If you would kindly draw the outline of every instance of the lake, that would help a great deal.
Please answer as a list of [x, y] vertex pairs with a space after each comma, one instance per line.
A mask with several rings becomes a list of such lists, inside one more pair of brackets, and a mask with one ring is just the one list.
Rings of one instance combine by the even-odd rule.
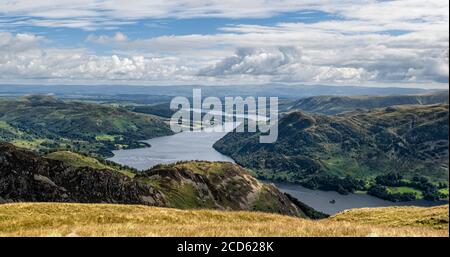
[[[137, 149], [121, 150], [114, 151], [114, 157], [110, 158], [109, 160], [141, 170], [146, 170], [158, 164], [167, 164], [179, 161], [195, 160], [222, 161], [235, 162], [231, 158], [218, 152], [212, 147], [214, 143], [227, 134], [227, 132], [216, 132], [212, 133], [200, 132], [190, 132], [186, 131], [174, 135], [155, 138], [146, 141], [151, 147]], [[392, 202], [383, 200], [366, 194], [354, 194], [342, 195], [336, 192], [332, 191], [311, 190], [298, 185], [282, 183], [274, 183], [280, 190], [289, 194], [315, 209], [328, 214], [333, 214], [348, 209], [366, 207], [396, 206], [403, 205], [430, 206], [444, 204], [444, 202], [434, 202], [422, 200], [407, 202]], [[330, 203], [333, 199], [335, 203]]]
[[[369, 207], [398, 206], [424, 206], [426, 207], [440, 205], [449, 203], [444, 201], [436, 202], [422, 200], [418, 200], [406, 202], [391, 202], [362, 193], [358, 193], [343, 195], [333, 191], [312, 190], [299, 185], [273, 182], [282, 192], [287, 193], [313, 208], [324, 213], [332, 215], [347, 209]], [[335, 203], [331, 203], [332, 199]]]
[[214, 143], [224, 136], [225, 136], [226, 132], [217, 132], [211, 133], [186, 131], [174, 135], [155, 138], [143, 141], [151, 145], [150, 147], [135, 149], [113, 151], [114, 157], [108, 159], [108, 160], [135, 168], [139, 170], [145, 170], [159, 164], [166, 164], [173, 163], [178, 161], [193, 160], [222, 161], [235, 162], [231, 158], [218, 152], [212, 147]]

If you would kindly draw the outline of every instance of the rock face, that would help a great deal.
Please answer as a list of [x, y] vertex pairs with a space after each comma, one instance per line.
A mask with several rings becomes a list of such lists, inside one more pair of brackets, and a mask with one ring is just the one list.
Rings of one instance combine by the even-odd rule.
[[220, 162], [186, 162], [169, 165], [161, 165], [144, 172], [137, 174], [133, 177], [125, 175], [112, 169], [97, 169], [90, 167], [73, 166], [64, 162], [40, 156], [34, 152], [16, 147], [8, 143], [0, 143], [0, 202], [61, 202], [138, 204], [189, 209], [203, 208], [229, 210], [249, 210], [269, 212], [306, 217], [305, 213], [285, 195], [272, 185], [260, 183], [241, 167], [235, 164]]
[[137, 179], [154, 185], [162, 191], [166, 202], [169, 207], [182, 208], [207, 208], [237, 210], [249, 210], [262, 211], [301, 216], [305, 216], [304, 213], [273, 185], [265, 184], [258, 181], [242, 167], [231, 163], [221, 162], [192, 161], [194, 162], [180, 162], [176, 164], [158, 166], [135, 177]]
[[121, 174], [108, 170], [93, 169], [89, 167], [74, 167], [67, 165], [62, 162], [41, 157], [33, 152], [15, 147], [7, 143], [0, 143], [0, 196], [3, 201], [61, 202], [100, 203], [114, 203], [147, 204], [162, 206], [165, 204], [161, 194], [151, 186], [137, 182], [130, 178]]

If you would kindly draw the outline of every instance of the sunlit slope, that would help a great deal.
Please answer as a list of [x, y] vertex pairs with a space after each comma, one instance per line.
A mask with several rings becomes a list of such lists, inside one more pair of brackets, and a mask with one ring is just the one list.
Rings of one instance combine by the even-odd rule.
[[[46, 203], [16, 203], [0, 205], [0, 236], [7, 236], [448, 236], [448, 206], [428, 208], [413, 208], [409, 207], [354, 210], [327, 219], [314, 221], [300, 218], [255, 212], [238, 212], [203, 210], [183, 210], [133, 205], [89, 204]], [[367, 220], [360, 218], [361, 211], [369, 215]], [[403, 222], [397, 223], [399, 215], [405, 218]], [[436, 226], [435, 221], [441, 223]]]
[[10, 100], [0, 100], [0, 141], [10, 142], [17, 146], [35, 150], [45, 151], [51, 149], [64, 149], [91, 154], [101, 157], [113, 157], [112, 150], [126, 148], [137, 148], [145, 145], [140, 141], [146, 139], [173, 134], [168, 125], [160, 118], [150, 115], [134, 113], [123, 108], [84, 102], [64, 101], [50, 96], [32, 95], [20, 99]]

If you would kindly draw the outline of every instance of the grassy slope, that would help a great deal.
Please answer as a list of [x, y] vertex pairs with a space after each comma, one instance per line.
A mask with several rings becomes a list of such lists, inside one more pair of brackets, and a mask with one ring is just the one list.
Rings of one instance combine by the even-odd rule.
[[69, 165], [77, 167], [90, 167], [94, 169], [105, 169], [115, 171], [123, 174], [130, 177], [134, 177], [135, 173], [125, 168], [117, 166], [117, 167], [110, 165], [105, 164], [96, 159], [92, 157], [85, 156], [80, 154], [68, 151], [59, 151], [53, 152], [44, 156], [47, 158], [61, 161]]
[[416, 207], [396, 207], [374, 208], [369, 208], [355, 209], [338, 214], [331, 218], [331, 220], [338, 221], [356, 222], [360, 224], [381, 225], [396, 227], [430, 227], [436, 229], [449, 230], [449, 220], [448, 205], [444, 206], [440, 206], [428, 208]]
[[131, 205], [31, 203], [0, 204], [0, 236], [160, 236], [375, 236], [448, 236], [448, 206], [425, 208], [409, 207], [365, 209], [348, 211], [328, 219], [315, 221], [279, 215], [254, 212], [237, 212], [202, 210], [196, 210], [192, 211]]

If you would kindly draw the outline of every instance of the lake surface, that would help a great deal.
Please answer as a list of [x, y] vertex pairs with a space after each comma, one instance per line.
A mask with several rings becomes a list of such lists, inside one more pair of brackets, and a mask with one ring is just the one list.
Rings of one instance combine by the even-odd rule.
[[[427, 206], [425, 207], [440, 205], [449, 203], [444, 201], [436, 202], [422, 200], [418, 200], [406, 202], [393, 202], [384, 200], [362, 193], [343, 195], [333, 191], [325, 191], [308, 189], [299, 185], [285, 183], [281, 183], [273, 182], [281, 191], [289, 194], [296, 198], [300, 201], [321, 212], [332, 215], [347, 209], [369, 207], [398, 206]], [[334, 199], [335, 203], [329, 203]]]
[[[140, 170], [146, 170], [158, 164], [165, 164], [174, 163], [178, 161], [203, 160], [210, 161], [226, 161], [235, 163], [233, 159], [220, 153], [213, 148], [213, 144], [223, 137], [229, 132], [242, 123], [238, 119], [234, 122], [225, 122], [222, 124], [224, 132], [185, 131], [174, 135], [159, 137], [144, 141], [152, 147], [135, 149], [119, 150], [113, 151], [114, 157], [108, 159], [108, 160]], [[268, 117], [252, 114], [230, 114], [218, 111], [210, 111], [211, 114], [229, 117], [244, 118], [255, 121], [258, 120], [266, 121]], [[192, 109], [193, 112], [201, 112], [201, 110]]]
[[174, 135], [161, 137], [143, 141], [151, 145], [151, 147], [137, 149], [121, 150], [113, 151], [114, 157], [108, 159], [111, 161], [125, 165], [141, 170], [145, 170], [159, 164], [166, 164], [173, 163], [178, 161], [193, 160], [222, 161], [235, 162], [231, 158], [218, 152], [212, 147], [214, 143], [224, 136], [225, 136], [226, 132], [215, 132], [211, 133], [186, 131]]

